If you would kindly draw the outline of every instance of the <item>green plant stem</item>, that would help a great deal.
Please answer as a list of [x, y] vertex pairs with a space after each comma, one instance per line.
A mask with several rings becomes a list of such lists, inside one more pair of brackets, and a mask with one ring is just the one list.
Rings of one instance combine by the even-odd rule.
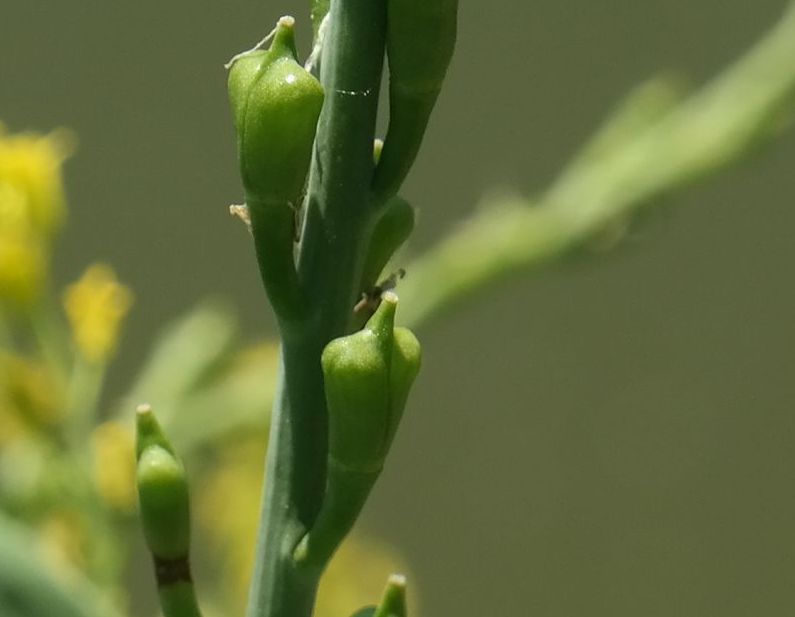
[[619, 145], [615, 144], [602, 156], [582, 160], [560, 176], [553, 186], [534, 203], [519, 197], [483, 207], [473, 217], [424, 256], [407, 267], [408, 275], [400, 287], [403, 323], [414, 324], [425, 321], [449, 307], [511, 273], [541, 265], [593, 240], [599, 233], [609, 230], [658, 196], [728, 166], [774, 132], [795, 97], [795, 2], [791, 4], [778, 24], [740, 60], [677, 107]]
[[159, 586], [158, 593], [160, 604], [165, 617], [201, 617], [202, 614], [199, 607], [195, 593], [193, 582], [180, 581], [178, 582]]
[[97, 416], [97, 409], [104, 382], [106, 371], [106, 362], [89, 362], [78, 353], [75, 358], [67, 386], [66, 399], [66, 411], [73, 440], [76, 445], [82, 443], [90, 433], [94, 426]]
[[322, 501], [325, 484], [327, 424], [320, 355], [329, 340], [348, 332], [363, 267], [363, 253], [374, 218], [370, 195], [373, 167], [372, 148], [385, 44], [385, 0], [333, 0], [331, 8], [330, 26], [322, 58], [321, 81], [327, 94], [320, 119], [309, 185], [304, 229], [299, 250], [299, 278], [311, 306], [309, 317], [284, 327], [280, 383], [272, 419], [266, 481], [254, 573], [249, 597], [248, 617], [310, 617], [321, 569], [296, 567], [292, 552], [313, 522]]
[[56, 377], [61, 380], [67, 380], [71, 356], [69, 352], [69, 346], [66, 327], [59, 313], [54, 298], [47, 296], [26, 314], [28, 329], [43, 358]]

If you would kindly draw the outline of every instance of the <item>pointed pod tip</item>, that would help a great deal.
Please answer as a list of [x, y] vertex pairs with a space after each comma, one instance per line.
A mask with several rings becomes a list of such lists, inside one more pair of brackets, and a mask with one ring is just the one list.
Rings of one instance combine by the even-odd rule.
[[392, 574], [388, 579], [381, 601], [375, 613], [375, 617], [406, 617], [407, 612], [406, 605], [406, 577], [399, 574]]
[[295, 19], [291, 16], [282, 16], [278, 21], [274, 32], [273, 40], [271, 44], [270, 50], [274, 55], [274, 57], [291, 57], [294, 61], [297, 57], [297, 53], [294, 30], [295, 24]]
[[398, 298], [396, 294], [390, 291], [387, 291], [382, 294], [380, 303], [375, 312], [366, 324], [366, 328], [372, 331], [378, 339], [384, 342], [389, 341], [390, 347], [393, 336], [396, 310], [398, 302]]
[[393, 291], [386, 291], [381, 295], [382, 302], [391, 304], [395, 306], [395, 309], [399, 299], [397, 294]]
[[176, 455], [171, 445], [153, 411], [152, 406], [148, 404], [141, 404], [136, 407], [136, 456], [139, 461], [142, 454], [145, 449], [152, 445], [158, 445], [171, 454]]
[[295, 17], [288, 15], [280, 17], [277, 23], [278, 26], [289, 28], [293, 28], [295, 25]]

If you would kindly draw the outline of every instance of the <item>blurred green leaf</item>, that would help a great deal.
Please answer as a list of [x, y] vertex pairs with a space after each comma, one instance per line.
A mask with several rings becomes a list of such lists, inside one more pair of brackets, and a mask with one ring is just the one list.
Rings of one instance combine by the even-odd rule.
[[59, 581], [36, 554], [36, 539], [21, 526], [4, 516], [0, 515], [0, 614], [4, 617], [121, 617], [102, 598], [100, 592], [74, 572], [69, 572], [70, 583], [68, 587]]
[[166, 326], [160, 335], [129, 392], [123, 397], [117, 409], [117, 414], [122, 417], [130, 416], [137, 405], [146, 402], [156, 408], [164, 426], [169, 426], [176, 412], [180, 399], [202, 384], [223, 359], [230, 347], [236, 332], [236, 321], [230, 311], [214, 303], [205, 302], [199, 305], [178, 320]]
[[279, 347], [274, 343], [266, 343], [242, 352], [234, 360], [229, 368], [212, 383], [186, 397], [171, 420], [169, 430], [178, 449], [185, 455], [209, 441], [235, 430], [250, 428], [267, 429], [270, 421], [271, 404], [274, 398], [279, 360]]

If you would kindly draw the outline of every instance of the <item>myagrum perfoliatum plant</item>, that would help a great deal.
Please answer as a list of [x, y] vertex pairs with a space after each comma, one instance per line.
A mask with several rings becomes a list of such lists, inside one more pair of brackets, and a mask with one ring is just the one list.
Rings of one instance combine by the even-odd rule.
[[[107, 265], [95, 263], [62, 291], [51, 276], [54, 241], [66, 213], [60, 166], [74, 146], [68, 133], [14, 134], [0, 125], [0, 613], [5, 617], [119, 617], [130, 605], [122, 591], [138, 534], [129, 532], [138, 517], [153, 558], [162, 610], [169, 617], [196, 617], [201, 603], [207, 615], [231, 615], [248, 574], [252, 534], [245, 512], [256, 511], [266, 431], [270, 430], [267, 471], [248, 617], [390, 617], [405, 615], [405, 580], [392, 575], [378, 606], [348, 606], [348, 593], [314, 595], [331, 553], [338, 555], [323, 577], [338, 589], [377, 571], [376, 590], [390, 566], [350, 536], [338, 551], [387, 459], [420, 362], [420, 344], [408, 328], [426, 322], [508, 274], [528, 270], [572, 253], [619, 244], [635, 212], [690, 182], [720, 170], [784, 128], [795, 97], [795, 4], [790, 2], [781, 19], [758, 43], [710, 82], [687, 96], [669, 78], [654, 78], [632, 90], [550, 186], [530, 200], [518, 196], [488, 201], [426, 252], [408, 263], [388, 263], [415, 227], [415, 209], [397, 194], [419, 150], [456, 39], [454, 0], [318, 0], [309, 7], [315, 40], [304, 69], [293, 39], [294, 19], [281, 18], [269, 42], [235, 57], [228, 68], [232, 124], [237, 132], [244, 205], [233, 210], [249, 223], [265, 289], [278, 320], [282, 342], [235, 350], [233, 316], [216, 305], [203, 304], [162, 330], [126, 394], [107, 408], [101, 391], [134, 295]], [[201, 540], [205, 582], [197, 598], [190, 572], [191, 517]], [[374, 135], [377, 105], [388, 106], [389, 123], [383, 143]], [[131, 430], [131, 410], [144, 399], [154, 404], [137, 411], [137, 448]], [[387, 100], [377, 100], [385, 62], [389, 81]], [[339, 557], [349, 559], [340, 577]], [[262, 409], [275, 400], [272, 416]]]
[[[519, 198], [483, 211], [413, 266], [408, 280], [395, 293], [390, 289], [400, 277], [383, 270], [414, 228], [414, 210], [398, 193], [416, 158], [453, 54], [458, 0], [315, 0], [311, 8], [315, 45], [305, 68], [300, 64], [294, 36], [295, 18], [282, 17], [266, 41], [229, 62], [229, 94], [237, 137], [245, 206], [234, 207], [250, 229], [263, 283], [278, 323], [282, 341], [280, 382], [272, 416], [266, 480], [255, 565], [249, 595], [248, 617], [311, 617], [319, 581], [332, 555], [352, 528], [384, 464], [420, 364], [420, 345], [410, 330], [395, 326], [396, 317], [415, 323], [509, 270], [550, 260], [592, 241], [652, 198], [730, 162], [770, 132], [777, 109], [791, 100], [795, 79], [795, 10], [791, 6], [778, 26], [745, 58], [684, 102], [666, 80], [655, 80], [634, 91], [559, 179], [532, 207]], [[183, 466], [147, 406], [138, 415], [138, 477], [141, 517], [154, 563], [163, 612], [169, 617], [196, 617], [200, 611], [190, 576], [188, 494]], [[358, 617], [402, 617], [405, 613], [405, 580], [391, 576], [379, 605], [349, 610]], [[384, 61], [388, 67], [388, 129], [382, 142], [374, 133]], [[398, 294], [404, 297], [406, 311], [398, 311]]]
[[[456, 34], [457, 0], [341, 0], [312, 7], [316, 28], [315, 51], [308, 71], [300, 64], [294, 36], [295, 18], [282, 17], [262, 44], [233, 58], [229, 64], [229, 95], [236, 132], [245, 206], [236, 208], [251, 231], [263, 284], [277, 319], [282, 341], [282, 378], [273, 415], [266, 490], [248, 612], [253, 617], [310, 617], [321, 575], [338, 546], [352, 528], [382, 468], [420, 364], [420, 344], [408, 329], [395, 326], [398, 296], [377, 283], [388, 261], [409, 235], [414, 223], [413, 208], [396, 196], [417, 155], [452, 55]], [[200, 614], [190, 575], [186, 479], [182, 466], [147, 406], [138, 415], [138, 479], [141, 519], [154, 563], [162, 610], [169, 617], [188, 617]], [[404, 580], [392, 577], [380, 606], [366, 609], [364, 614], [404, 615]], [[389, 67], [389, 127], [384, 141], [377, 140], [375, 130], [384, 57]]]

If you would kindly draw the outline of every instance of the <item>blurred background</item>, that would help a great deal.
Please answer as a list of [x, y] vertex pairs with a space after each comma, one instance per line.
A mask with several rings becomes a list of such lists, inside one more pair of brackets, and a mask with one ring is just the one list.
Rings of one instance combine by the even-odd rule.
[[[397, 548], [408, 565], [422, 615], [525, 615], [562, 616], [780, 615], [795, 606], [795, 349], [792, 230], [795, 225], [795, 132], [790, 132], [741, 166], [666, 200], [617, 251], [515, 277], [420, 329], [426, 360], [386, 470], [360, 522], [361, 531]], [[0, 117], [10, 131], [72, 129], [79, 143], [65, 170], [70, 219], [55, 248], [54, 279], [59, 286], [77, 278], [90, 261], [108, 261], [136, 296], [103, 400], [111, 407], [147, 354], [155, 332], [200, 299], [224, 297], [241, 319], [244, 344], [275, 336], [274, 323], [259, 282], [248, 236], [226, 209], [242, 199], [222, 63], [252, 45], [285, 13], [297, 15], [306, 53], [309, 35], [308, 6], [297, 0], [196, 2], [6, 1], [0, 11]], [[512, 189], [530, 195], [544, 187], [613, 106], [635, 83], [672, 68], [696, 86], [738, 56], [774, 22], [786, 4], [781, 0], [675, 0], [588, 2], [492, 0], [462, 3], [457, 53], [419, 160], [402, 193], [420, 210], [420, 222], [406, 255], [419, 255], [474, 208], [483, 195]]]

